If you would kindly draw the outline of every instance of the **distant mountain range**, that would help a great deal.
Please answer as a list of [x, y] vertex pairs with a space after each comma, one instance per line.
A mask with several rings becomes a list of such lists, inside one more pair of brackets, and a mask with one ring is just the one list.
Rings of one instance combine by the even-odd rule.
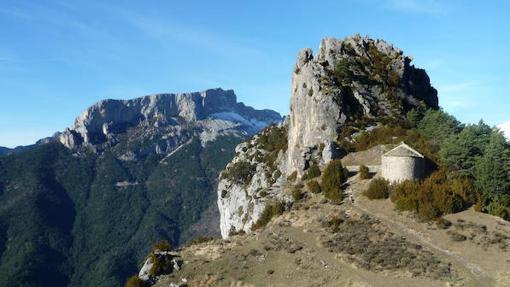
[[174, 245], [179, 245], [197, 236], [219, 236], [219, 215], [216, 204], [217, 175], [234, 156], [234, 147], [267, 125], [281, 121], [281, 116], [272, 110], [256, 110], [238, 102], [232, 90], [213, 89], [194, 93], [153, 95], [130, 100], [104, 100], [85, 110], [70, 128], [33, 146], [20, 149], [0, 148], [0, 194], [0, 286], [120, 286], [127, 275], [134, 272], [152, 244], [159, 240], [168, 240]]
[[[16, 153], [20, 152], [25, 151], [33, 147], [34, 145], [28, 145], [26, 146], [18, 146], [14, 148], [0, 147], [0, 156], [5, 155]], [[39, 144], [43, 144], [41, 143], [45, 140], [42, 140], [35, 144], [35, 145]]]
[[0, 156], [5, 154], [9, 153], [11, 149], [6, 147], [1, 147], [0, 145]]

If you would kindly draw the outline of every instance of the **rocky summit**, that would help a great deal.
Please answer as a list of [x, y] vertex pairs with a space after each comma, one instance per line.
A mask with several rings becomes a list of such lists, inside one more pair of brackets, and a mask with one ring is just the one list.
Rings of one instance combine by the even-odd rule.
[[[321, 43], [318, 53], [314, 56], [311, 49], [305, 49], [299, 52], [292, 76], [292, 94], [290, 102], [290, 115], [283, 124], [267, 129], [249, 141], [236, 148], [237, 155], [224, 172], [218, 188], [218, 203], [221, 215], [221, 228], [223, 237], [227, 237], [230, 232], [243, 230], [248, 232], [253, 224], [259, 217], [266, 204], [276, 198], [282, 201], [284, 195], [279, 190], [293, 173], [300, 178], [306, 169], [313, 165], [322, 166], [343, 154], [341, 143], [354, 133], [387, 120], [402, 119], [412, 109], [420, 106], [437, 109], [438, 105], [437, 91], [432, 87], [426, 72], [411, 65], [411, 58], [404, 55], [402, 51], [387, 42], [357, 35], [343, 39], [324, 38]], [[228, 176], [242, 167], [248, 169], [246, 178], [241, 182], [234, 176]], [[279, 145], [266, 144], [274, 137], [281, 137]]]
[[201, 129], [201, 142], [207, 142], [222, 134], [234, 129], [249, 134], [253, 134], [270, 123], [281, 121], [280, 114], [270, 110], [256, 110], [238, 102], [234, 90], [211, 89], [202, 92], [173, 94], [159, 94], [128, 100], [102, 100], [84, 111], [75, 121], [74, 125], [57, 136], [59, 141], [69, 148], [75, 148], [81, 146], [110, 146], [119, 141], [118, 137], [131, 128], [139, 126], [147, 131], [148, 135], [152, 136], [151, 132], [163, 128], [170, 133], [168, 140], [156, 143], [158, 149], [170, 150], [177, 145], [174, 134], [178, 135], [191, 126]]

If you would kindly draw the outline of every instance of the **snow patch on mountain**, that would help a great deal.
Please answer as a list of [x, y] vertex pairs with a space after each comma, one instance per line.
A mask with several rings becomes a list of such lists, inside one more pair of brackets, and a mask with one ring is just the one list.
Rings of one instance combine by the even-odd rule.
[[247, 119], [241, 115], [235, 112], [219, 112], [221, 113], [216, 113], [211, 115], [210, 117], [216, 119], [220, 119], [233, 122], [237, 122], [247, 127], [251, 128], [255, 130], [259, 130], [263, 128], [275, 120], [271, 119], [268, 121], [261, 121], [254, 118], [251, 118]]

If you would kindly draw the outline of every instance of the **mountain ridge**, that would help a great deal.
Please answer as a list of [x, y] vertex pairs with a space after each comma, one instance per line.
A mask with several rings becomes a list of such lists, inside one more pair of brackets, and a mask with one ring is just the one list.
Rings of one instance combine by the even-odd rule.
[[219, 236], [219, 215], [216, 206], [216, 182], [219, 172], [234, 155], [234, 147], [268, 123], [281, 121], [279, 113], [268, 110], [256, 110], [238, 102], [232, 90], [213, 89], [202, 92], [185, 93], [183, 97], [164, 95], [126, 100], [106, 100], [89, 107], [77, 118], [76, 125], [53, 137], [44, 139], [24, 151], [0, 157], [0, 234], [0, 286], [120, 286], [127, 275], [133, 272], [154, 241], [167, 240], [178, 246], [197, 236]]
[[240, 124], [242, 130], [252, 133], [271, 122], [282, 120], [280, 114], [270, 110], [256, 110], [239, 102], [233, 90], [225, 90], [218, 88], [200, 92], [184, 93], [171, 93], [150, 95], [127, 100], [118, 100], [108, 99], [100, 101], [85, 110], [76, 119], [72, 126], [56, 136], [59, 141], [69, 148], [74, 148], [83, 145], [99, 145], [108, 141], [110, 137], [116, 134], [125, 132], [128, 128], [146, 122], [157, 127], [184, 124], [211, 119], [221, 119], [222, 113], [235, 113], [238, 117], [231, 117], [226, 120]]

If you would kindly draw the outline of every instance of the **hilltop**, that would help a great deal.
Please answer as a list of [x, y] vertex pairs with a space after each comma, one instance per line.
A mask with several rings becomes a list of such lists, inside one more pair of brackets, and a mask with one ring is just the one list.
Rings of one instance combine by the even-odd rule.
[[[413, 66], [409, 57], [396, 47], [382, 40], [356, 35], [342, 39], [324, 38], [316, 56], [310, 48], [299, 51], [292, 76], [290, 115], [282, 123], [269, 126], [236, 147], [234, 158], [221, 173], [217, 190], [223, 240], [200, 238], [169, 256], [156, 247], [144, 263], [139, 276], [131, 277], [126, 286], [319, 286], [510, 286], [510, 262], [508, 256], [510, 241], [510, 205], [510, 147], [499, 130], [483, 123], [464, 125], [440, 109], [438, 96], [425, 71]], [[423, 160], [422, 171], [407, 180], [391, 181], [373, 167], [381, 164], [381, 156], [399, 144]], [[355, 164], [356, 169], [346, 169], [343, 165]], [[392, 152], [397, 157], [408, 155]]]

